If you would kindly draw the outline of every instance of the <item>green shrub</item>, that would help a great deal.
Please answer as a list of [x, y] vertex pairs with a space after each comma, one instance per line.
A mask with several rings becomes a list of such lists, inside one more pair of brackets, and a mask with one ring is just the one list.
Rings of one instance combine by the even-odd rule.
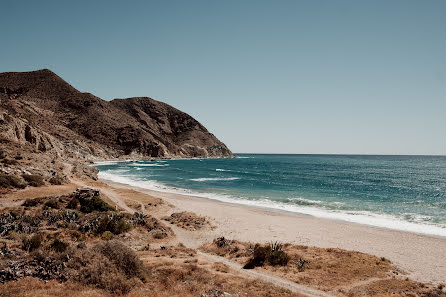
[[51, 247], [54, 251], [58, 253], [62, 253], [66, 251], [69, 245], [68, 243], [62, 241], [57, 238], [52, 242]]
[[26, 185], [17, 177], [12, 175], [0, 174], [0, 188], [9, 188], [9, 187], [22, 189], [26, 187]]
[[24, 238], [22, 242], [22, 249], [29, 252], [33, 251], [41, 247], [42, 238], [39, 234], [35, 234], [28, 238]]
[[85, 213], [89, 213], [95, 211], [110, 211], [115, 210], [114, 208], [105, 202], [99, 197], [98, 196], [94, 196], [94, 197], [86, 199], [80, 199], [79, 201], [81, 206], [79, 210]]
[[24, 174], [26, 175], [21, 175], [28, 184], [29, 185], [35, 187], [39, 187], [44, 185], [43, 177], [39, 175], [30, 175]]

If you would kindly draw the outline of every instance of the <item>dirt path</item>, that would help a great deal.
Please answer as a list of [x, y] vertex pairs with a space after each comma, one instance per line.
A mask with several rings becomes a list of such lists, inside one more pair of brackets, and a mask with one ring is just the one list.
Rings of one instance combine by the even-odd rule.
[[[231, 261], [225, 258], [202, 252], [197, 250], [198, 255], [214, 263], [222, 263], [246, 277], [253, 279], [257, 279], [291, 291], [313, 297], [329, 297], [334, 296], [329, 293], [298, 284], [271, 274], [267, 272], [253, 269], [251, 270], [242, 269], [242, 265], [236, 262]], [[96, 187], [110, 199], [120, 207], [126, 211], [134, 214], [135, 210], [126, 205], [120, 195], [115, 193], [111, 190], [103, 187]], [[182, 230], [175, 226], [171, 226], [175, 233], [179, 242], [183, 243], [187, 248], [192, 244], [187, 231]], [[77, 180], [72, 180], [73, 183], [83, 187], [90, 187], [82, 181]], [[144, 213], [146, 213], [145, 209], [142, 208]]]
[[237, 271], [245, 277], [258, 279], [262, 281], [267, 282], [279, 287], [292, 291], [292, 292], [302, 294], [313, 297], [329, 297], [336, 296], [326, 292], [315, 289], [302, 285], [296, 283], [279, 277], [271, 274], [267, 272], [253, 269], [243, 269], [241, 264], [229, 260], [223, 257], [206, 253], [197, 250], [197, 254], [206, 259], [215, 263], [221, 262], [226, 265], [232, 269]]

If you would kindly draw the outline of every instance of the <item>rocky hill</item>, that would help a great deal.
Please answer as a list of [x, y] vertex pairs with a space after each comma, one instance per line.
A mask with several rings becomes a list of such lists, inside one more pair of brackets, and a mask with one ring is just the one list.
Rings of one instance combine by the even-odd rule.
[[31, 72], [18, 72], [0, 73], [0, 154], [12, 159], [21, 160], [24, 153], [28, 159], [35, 155], [36, 160], [43, 160], [52, 164], [62, 160], [84, 160], [142, 158], [232, 157], [231, 151], [202, 125], [190, 116], [166, 104], [147, 97], [143, 97], [106, 101], [91, 94], [78, 91], [50, 70], [45, 69]]

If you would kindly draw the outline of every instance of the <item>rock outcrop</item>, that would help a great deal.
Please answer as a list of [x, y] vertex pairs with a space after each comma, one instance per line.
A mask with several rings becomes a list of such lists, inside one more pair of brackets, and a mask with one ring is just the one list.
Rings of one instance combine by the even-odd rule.
[[[55, 174], [61, 174], [68, 171], [76, 171], [82, 176], [95, 176], [95, 171], [84, 166], [87, 161], [103, 159], [218, 157], [232, 157], [231, 151], [202, 125], [190, 116], [166, 104], [147, 97], [143, 97], [105, 101], [91, 94], [78, 91], [54, 73], [47, 69], [29, 72], [18, 72], [0, 73], [0, 159], [7, 158], [18, 160], [11, 162], [6, 166], [0, 165], [0, 173], [24, 175], [29, 172], [49, 177]], [[24, 166], [12, 166], [12, 163], [25, 164]]]
[[30, 72], [0, 73], [0, 107], [12, 117], [26, 120], [27, 124], [24, 133], [25, 140], [45, 149], [45, 139], [33, 138], [31, 130], [37, 128], [63, 142], [72, 142], [82, 154], [92, 157], [124, 157], [129, 156], [152, 157], [232, 157], [231, 151], [202, 125], [190, 116], [164, 103], [145, 97], [105, 101], [91, 94], [80, 92], [49, 70], [41, 70]]

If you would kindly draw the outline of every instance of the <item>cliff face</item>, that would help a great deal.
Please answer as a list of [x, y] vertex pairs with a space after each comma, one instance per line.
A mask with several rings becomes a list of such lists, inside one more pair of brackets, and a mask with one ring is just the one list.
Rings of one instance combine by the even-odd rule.
[[[76, 154], [83, 158], [96, 159], [94, 158], [160, 157], [232, 157], [231, 151], [202, 125], [190, 116], [164, 103], [145, 97], [105, 101], [89, 93], [81, 93], [49, 70], [17, 73], [0, 73], [0, 111], [4, 117], [11, 117], [22, 121], [24, 125], [14, 137], [12, 130], [3, 127], [1, 136], [6, 139], [25, 142], [36, 145], [37, 150], [55, 150], [59, 144], [63, 144], [65, 153]], [[36, 136], [21, 137], [27, 133]]]
[[81, 177], [96, 178], [97, 170], [89, 165], [88, 161], [102, 159], [150, 158], [155, 157], [169, 158], [176, 157], [182, 158], [195, 157], [232, 157], [231, 151], [211, 133], [192, 117], [164, 103], [148, 98], [116, 99], [112, 101], [105, 101], [89, 93], [81, 93], [49, 70], [41, 70], [32, 72], [14, 73], [0, 73], [0, 176], [5, 174], [20, 177], [27, 175], [37, 175], [49, 182], [63, 182], [69, 176], [73, 174]]

